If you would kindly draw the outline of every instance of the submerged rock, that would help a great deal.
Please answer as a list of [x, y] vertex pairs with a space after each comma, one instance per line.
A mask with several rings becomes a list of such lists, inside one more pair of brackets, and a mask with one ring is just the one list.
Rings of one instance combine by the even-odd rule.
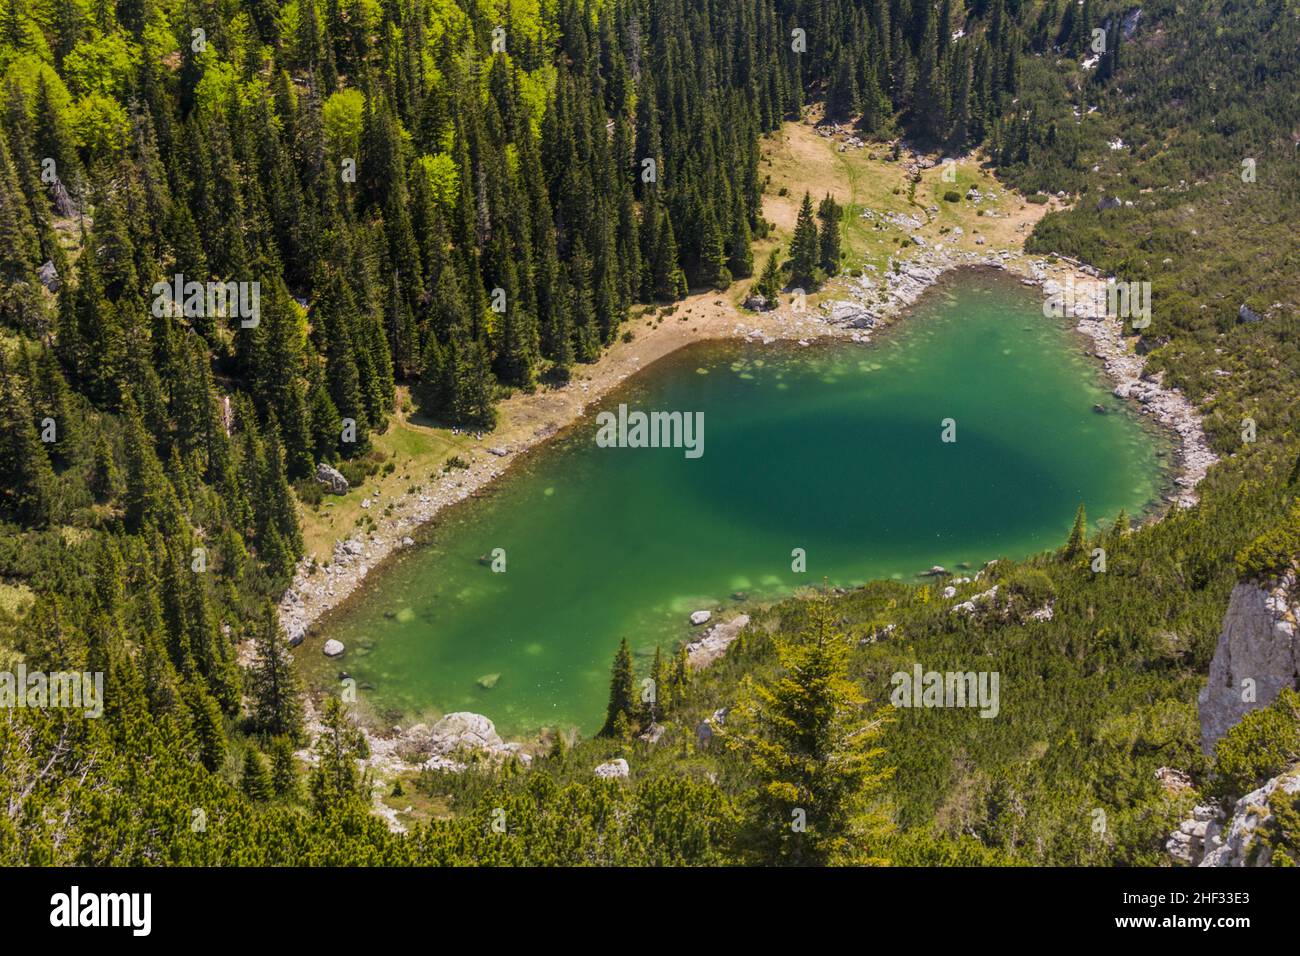
[[479, 687], [483, 689], [491, 689], [495, 687], [499, 681], [501, 676], [499, 673], [492, 673], [481, 676], [476, 682]]

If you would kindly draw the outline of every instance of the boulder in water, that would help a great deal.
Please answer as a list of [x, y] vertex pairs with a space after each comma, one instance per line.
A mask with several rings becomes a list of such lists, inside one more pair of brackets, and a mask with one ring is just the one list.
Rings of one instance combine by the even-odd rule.
[[330, 639], [325, 642], [323, 649], [323, 653], [329, 657], [338, 657], [344, 654], [345, 650], [344, 644], [340, 641], [336, 639]]
[[707, 623], [711, 618], [711, 612], [707, 610], [697, 610], [690, 615], [690, 621], [692, 625], [697, 626]]
[[481, 676], [476, 682], [479, 687], [486, 690], [494, 688], [500, 680], [501, 675], [498, 673], [492, 673]]

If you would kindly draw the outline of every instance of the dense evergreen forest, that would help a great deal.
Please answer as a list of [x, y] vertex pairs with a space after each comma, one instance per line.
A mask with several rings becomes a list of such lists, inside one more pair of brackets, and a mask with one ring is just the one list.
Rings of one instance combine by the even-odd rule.
[[[1195, 705], [1229, 589], [1242, 575], [1272, 577], [1300, 558], [1296, 418], [1300, 390], [1297, 15], [1294, 2], [1070, 0], [670, 0], [0, 0], [0, 667], [105, 673], [103, 719], [52, 708], [0, 712], [0, 864], [1153, 863], [1192, 796], [1170, 797], [1153, 771], [1177, 766], [1223, 797], [1243, 793], [1277, 764], [1258, 728], [1245, 722], [1212, 766], [1196, 748]], [[503, 395], [560, 384], [615, 340], [632, 308], [726, 286], [756, 273], [752, 244], [771, 230], [761, 214], [760, 138], [813, 103], [872, 138], [956, 152], [978, 147], [1024, 194], [1063, 193], [1078, 202], [1040, 222], [1026, 248], [1077, 256], [1108, 272], [1153, 282], [1154, 319], [1137, 344], [1207, 415], [1207, 432], [1225, 461], [1210, 474], [1200, 506], [1131, 532], [1122, 517], [1106, 532], [1112, 572], [1087, 574], [1077, 538], [1059, 553], [997, 568], [1007, 599], [994, 613], [953, 621], [927, 588], [884, 584], [764, 611], [722, 663], [693, 679], [667, 659], [657, 662], [662, 711], [644, 714], [634, 701], [630, 660], [616, 662], [607, 733], [523, 767], [425, 775], [419, 786], [451, 807], [448, 817], [399, 836], [369, 812], [369, 783], [356, 768], [366, 742], [331, 699], [317, 740], [305, 733], [301, 692], [273, 608], [303, 550], [296, 497], [321, 461], [362, 477], [370, 437], [384, 431], [402, 385], [432, 421], [490, 430]], [[1029, 693], [996, 722], [940, 711], [883, 712], [888, 674], [921, 653], [936, 666], [975, 645]], [[722, 706], [737, 714], [718, 747], [696, 748], [694, 726]], [[592, 780], [596, 759], [635, 754], [628, 783]], [[1026, 631], [1022, 612], [1053, 598], [1054, 620]], [[784, 827], [792, 807], [814, 808], [806, 839]], [[631, 739], [651, 719], [669, 728], [654, 749]], [[1296, 709], [1284, 699], [1266, 718], [1293, 727]], [[868, 639], [888, 622], [908, 644]], [[292, 752], [308, 745], [319, 758], [305, 771]], [[235, 649], [251, 638], [257, 652], [245, 667]], [[1258, 439], [1242, 443], [1242, 418], [1256, 422]], [[1278, 845], [1300, 860], [1294, 832]]]

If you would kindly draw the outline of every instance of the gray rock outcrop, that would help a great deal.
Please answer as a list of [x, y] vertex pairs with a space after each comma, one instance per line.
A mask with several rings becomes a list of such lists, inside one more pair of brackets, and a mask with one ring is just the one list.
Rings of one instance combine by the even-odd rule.
[[702, 638], [687, 644], [686, 649], [690, 666], [694, 669], [705, 667], [724, 655], [729, 647], [750, 622], [750, 616], [742, 614], [725, 623], [713, 626]]
[[347, 480], [341, 473], [326, 462], [320, 462], [317, 467], [315, 475], [315, 480], [326, 487], [329, 492], [338, 495], [344, 495], [349, 489], [349, 484]]
[[443, 717], [431, 727], [429, 739], [431, 751], [435, 754], [443, 756], [465, 748], [498, 753], [505, 751], [507, 747], [496, 731], [494, 723], [485, 716], [470, 712], [454, 712]]
[[48, 290], [52, 292], [58, 292], [61, 284], [59, 274], [53, 260], [47, 260], [38, 270], [38, 277], [42, 285]]
[[629, 766], [626, 760], [622, 758], [617, 758], [598, 765], [594, 770], [595, 775], [599, 777], [608, 779], [619, 778], [626, 778], [629, 774]]
[[1289, 771], [1267, 781], [1264, 785], [1241, 798], [1235, 805], [1232, 814], [1224, 824], [1213, 818], [1207, 824], [1203, 839], [1204, 855], [1199, 864], [1203, 867], [1222, 866], [1230, 867], [1267, 866], [1271, 863], [1272, 851], [1260, 843], [1259, 836], [1274, 819], [1269, 806], [1269, 798], [1280, 788], [1285, 795], [1300, 795], [1300, 765], [1296, 765]]
[[1194, 808], [1192, 817], [1183, 821], [1166, 842], [1166, 849], [1175, 862], [1190, 866], [1199, 865], [1204, 857], [1207, 831], [1219, 821], [1220, 813], [1211, 805], [1199, 805]]
[[1268, 706], [1283, 688], [1296, 688], [1300, 682], [1300, 640], [1297, 636], [1297, 600], [1296, 577], [1292, 571], [1272, 588], [1248, 581], [1237, 585], [1232, 592], [1217, 647], [1211, 662], [1208, 682], [1198, 695], [1202, 751], [1211, 754], [1219, 741], [1248, 711]]

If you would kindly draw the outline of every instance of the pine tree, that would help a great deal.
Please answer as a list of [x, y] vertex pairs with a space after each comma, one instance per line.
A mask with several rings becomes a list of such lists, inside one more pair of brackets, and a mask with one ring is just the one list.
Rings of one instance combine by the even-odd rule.
[[299, 794], [299, 779], [293, 748], [293, 742], [287, 737], [275, 737], [270, 744], [272, 790], [278, 799], [295, 800]]
[[164, 472], [155, 450], [154, 439], [147, 433], [132, 393], [125, 395], [123, 412], [125, 417], [124, 438], [125, 478], [124, 504], [126, 525], [132, 531], [140, 530], [148, 519], [162, 526], [166, 514], [179, 512], [174, 492]]
[[661, 649], [657, 645], [650, 672], [651, 686], [651, 694], [642, 696], [649, 698], [642, 701], [641, 721], [643, 725], [648, 725], [660, 719], [671, 705], [671, 697], [669, 665], [663, 656]]
[[293, 742], [300, 740], [303, 732], [303, 717], [299, 683], [295, 672], [292, 657], [284, 643], [275, 607], [269, 601], [264, 603], [259, 629], [255, 637], [256, 656], [250, 669], [247, 690], [250, 701], [250, 724], [256, 732], [275, 737], [283, 737]]
[[280, 441], [277, 417], [272, 413], [265, 429], [265, 449], [264, 468], [258, 484], [259, 491], [258, 506], [262, 518], [260, 526], [264, 530], [272, 528], [280, 535], [292, 557], [291, 566], [304, 547], [294, 497], [288, 482], [284, 451]]
[[772, 250], [767, 259], [761, 275], [753, 287], [755, 293], [765, 299], [769, 307], [776, 307], [782, 286], [782, 280], [779, 261], [780, 257], [780, 246]]
[[221, 710], [214, 698], [199, 684], [193, 683], [186, 688], [184, 698], [190, 718], [190, 722], [197, 747], [197, 758], [210, 771], [216, 771], [224, 762], [227, 750], [227, 744]]
[[834, 276], [840, 271], [841, 251], [841, 208], [831, 196], [827, 195], [819, 205], [818, 215], [821, 225], [818, 241], [821, 269], [829, 276]]
[[688, 290], [685, 276], [678, 263], [678, 247], [669, 213], [665, 209], [662, 214], [658, 231], [659, 243], [651, 252], [651, 269], [653, 296], [661, 300], [672, 301], [684, 297]]
[[739, 192], [736, 192], [733, 204], [731, 226], [727, 247], [727, 268], [733, 278], [739, 279], [748, 277], [753, 274], [754, 260], [751, 246], [752, 236], [748, 215]]
[[634, 678], [631, 654], [625, 637], [621, 642], [612, 667], [609, 697], [605, 722], [600, 732], [601, 737], [624, 736], [635, 716]]
[[464, 343], [460, 351], [462, 358], [459, 366], [454, 410], [456, 422], [489, 431], [496, 427], [497, 411], [494, 405], [494, 380], [492, 376], [489, 352], [486, 343], [480, 339]]
[[866, 715], [866, 700], [848, 676], [849, 640], [835, 628], [830, 606], [822, 598], [808, 604], [806, 625], [797, 635], [774, 637], [782, 672], [770, 684], [746, 681], [740, 702], [724, 731], [728, 746], [748, 760], [761, 784], [753, 796], [748, 823], [761, 854], [759, 862], [783, 865], [823, 865], [834, 862], [870, 862], [879, 855], [872, 843], [886, 831], [887, 819], [873, 803], [892, 771], [881, 766], [883, 752], [877, 745], [886, 717]]
[[44, 445], [37, 432], [34, 417], [22, 381], [8, 367], [4, 345], [0, 343], [0, 501], [24, 523], [34, 526], [43, 526], [55, 517], [56, 479]]
[[816, 275], [820, 254], [818, 235], [810, 194], [805, 192], [796, 224], [791, 246], [791, 282], [794, 286], [809, 291], [817, 285]]
[[255, 802], [261, 802], [270, 798], [273, 792], [272, 778], [264, 758], [256, 748], [250, 746], [245, 753], [240, 779], [240, 789], [247, 798]]
[[447, 375], [448, 349], [438, 342], [437, 335], [431, 332], [424, 350], [419, 381], [413, 388], [413, 396], [420, 411], [423, 415], [436, 421], [448, 420], [453, 398], [446, 393]]
[[19, 178], [6, 143], [6, 137], [0, 132], [0, 325], [39, 331], [45, 320], [45, 312], [36, 278], [40, 247], [36, 231], [31, 224], [32, 216], [19, 185]]
[[326, 698], [322, 718], [323, 728], [315, 747], [317, 761], [310, 774], [309, 789], [314, 810], [322, 816], [362, 801], [368, 789], [358, 767], [358, 760], [365, 758], [368, 754], [364, 736], [351, 721], [338, 698], [331, 696]]
[[1087, 542], [1087, 523], [1086, 512], [1084, 504], [1080, 502], [1064, 552], [1066, 558], [1073, 558], [1082, 554]]
[[673, 660], [669, 677], [669, 699], [675, 703], [683, 700], [690, 683], [691, 675], [688, 650], [683, 642], [679, 647]]

